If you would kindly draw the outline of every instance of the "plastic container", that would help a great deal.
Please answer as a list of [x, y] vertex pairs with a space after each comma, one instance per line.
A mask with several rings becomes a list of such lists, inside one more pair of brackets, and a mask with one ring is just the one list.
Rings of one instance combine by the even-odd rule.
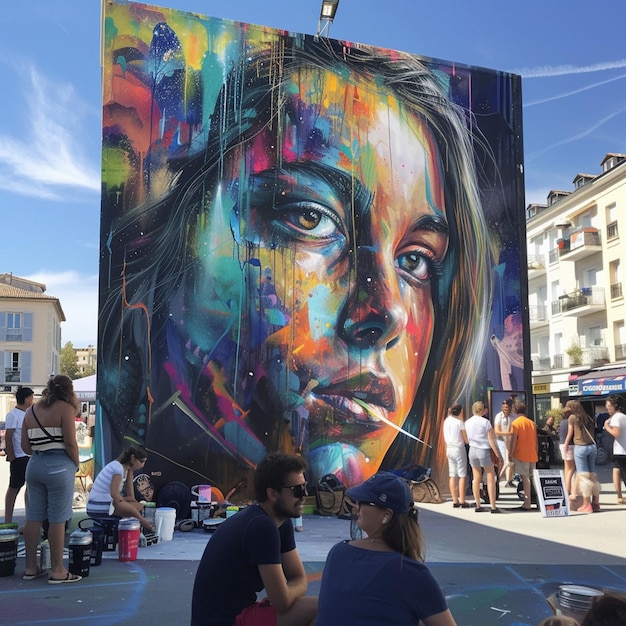
[[50, 547], [48, 539], [46, 539], [41, 542], [38, 549], [39, 565], [39, 571], [45, 571], [51, 569], [51, 556]]
[[152, 502], [147, 502], [143, 501], [144, 508], [143, 515], [145, 518], [156, 526], [155, 516], [156, 512], [156, 503]]
[[2, 524], [0, 527], [0, 577], [12, 576], [15, 570], [16, 562], [18, 539], [18, 530], [17, 524]]
[[136, 560], [140, 536], [140, 523], [138, 519], [134, 518], [122, 518], [119, 523], [118, 528], [118, 557], [120, 561], [132, 561]]
[[226, 517], [228, 518], [235, 514], [239, 511], [239, 507], [237, 506], [231, 505], [233, 506], [228, 506], [226, 509]]
[[95, 525], [87, 529], [92, 533], [92, 545], [90, 562], [91, 566], [100, 566], [102, 562], [102, 557], [104, 546], [105, 536], [105, 532], [103, 528]]
[[160, 541], [170, 541], [173, 539], [173, 535], [176, 519], [176, 509], [169, 507], [157, 507], [155, 515], [155, 520], [156, 530]]
[[88, 577], [90, 568], [91, 550], [93, 538], [92, 533], [87, 530], [76, 529], [70, 536], [68, 544], [69, 558], [69, 572], [82, 577]]

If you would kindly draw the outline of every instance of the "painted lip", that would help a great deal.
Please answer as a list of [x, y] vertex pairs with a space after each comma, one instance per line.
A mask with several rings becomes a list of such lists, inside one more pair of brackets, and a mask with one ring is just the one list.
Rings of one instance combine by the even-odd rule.
[[377, 423], [389, 418], [389, 413], [394, 411], [396, 406], [394, 389], [388, 377], [381, 377], [368, 373], [353, 378], [314, 388], [309, 394], [312, 399], [323, 402], [333, 408], [340, 416], [344, 415], [346, 419], [350, 419], [363, 423]]

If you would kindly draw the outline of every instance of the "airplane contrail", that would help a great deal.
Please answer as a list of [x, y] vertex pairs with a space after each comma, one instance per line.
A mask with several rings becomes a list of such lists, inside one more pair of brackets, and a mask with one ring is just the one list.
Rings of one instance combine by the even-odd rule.
[[571, 91], [560, 94], [547, 98], [530, 102], [524, 103], [524, 108], [546, 103], [581, 93], [586, 91], [621, 79], [626, 78], [626, 74], [620, 74], [619, 76], [602, 81]]
[[626, 58], [622, 60], [603, 62], [593, 64], [585, 66], [564, 65], [552, 66], [541, 66], [534, 68], [522, 68], [517, 70], [513, 70], [513, 73], [521, 75], [524, 78], [541, 78], [575, 74], [589, 73], [614, 69], [626, 68]]

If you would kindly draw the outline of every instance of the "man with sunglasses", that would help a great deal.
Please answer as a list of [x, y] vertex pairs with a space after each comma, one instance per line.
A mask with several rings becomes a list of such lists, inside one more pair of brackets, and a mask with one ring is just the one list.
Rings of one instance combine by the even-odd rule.
[[[317, 611], [317, 597], [305, 597], [307, 586], [306, 573], [296, 548], [294, 531], [291, 519], [300, 517], [307, 492], [304, 474], [307, 465], [301, 456], [270, 454], [257, 466], [254, 482], [257, 504], [245, 508], [221, 524], [208, 542], [196, 573], [192, 598], [192, 625], [281, 626], [314, 624]], [[256, 603], [256, 594], [265, 588], [267, 599]]]

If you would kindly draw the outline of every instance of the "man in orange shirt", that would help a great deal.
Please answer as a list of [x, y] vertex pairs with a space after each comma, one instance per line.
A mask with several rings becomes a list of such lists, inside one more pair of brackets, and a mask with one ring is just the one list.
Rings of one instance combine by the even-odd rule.
[[538, 444], [536, 424], [526, 416], [526, 403], [518, 399], [514, 405], [514, 410], [518, 417], [512, 422], [511, 427], [510, 455], [514, 462], [514, 471], [521, 476], [525, 498], [523, 505], [515, 510], [526, 511], [531, 510], [531, 478], [538, 458]]

